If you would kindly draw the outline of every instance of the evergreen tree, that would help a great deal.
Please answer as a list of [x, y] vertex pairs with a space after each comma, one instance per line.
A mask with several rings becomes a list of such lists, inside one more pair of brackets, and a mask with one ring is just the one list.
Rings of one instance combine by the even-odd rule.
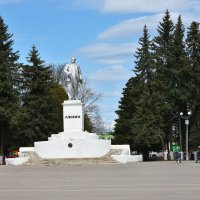
[[135, 57], [136, 57], [136, 62], [135, 71], [136, 75], [139, 80], [138, 87], [141, 93], [139, 98], [137, 102], [135, 102], [136, 110], [132, 121], [132, 135], [134, 143], [135, 148], [144, 153], [143, 155], [147, 154], [151, 150], [160, 150], [163, 145], [163, 133], [161, 128], [163, 127], [162, 119], [160, 116], [160, 105], [158, 100], [159, 92], [155, 90], [155, 65], [153, 57], [151, 51], [151, 42], [149, 39], [150, 37], [148, 33], [147, 27], [145, 25], [143, 32], [143, 36], [139, 40], [140, 48], [137, 49]]
[[84, 131], [89, 131], [87, 132], [92, 133], [93, 127], [92, 123], [90, 119], [86, 113], [84, 115]]
[[172, 21], [170, 15], [169, 11], [167, 10], [164, 17], [162, 22], [160, 22], [160, 25], [157, 30], [159, 34], [159, 35], [154, 38], [153, 43], [153, 49], [154, 57], [156, 65], [156, 75], [157, 81], [159, 84], [159, 89], [163, 91], [163, 96], [161, 97], [163, 102], [163, 104], [167, 101], [167, 97], [169, 92], [171, 88], [171, 71], [174, 65], [173, 60], [173, 34], [174, 26]]
[[134, 69], [135, 74], [139, 81], [138, 87], [140, 87], [140, 91], [141, 91], [143, 95], [143, 90], [145, 86], [151, 94], [152, 92], [152, 84], [154, 80], [155, 72], [155, 62], [154, 62], [151, 50], [152, 43], [149, 39], [150, 37], [147, 28], [145, 24], [143, 31], [143, 35], [139, 40], [139, 42], [140, 48], [137, 48], [135, 56], [136, 60], [135, 63], [136, 65]]
[[156, 65], [156, 74], [155, 78], [156, 86], [155, 84], [156, 90], [156, 91], [160, 91], [159, 100], [161, 106], [160, 109], [160, 113], [161, 113], [164, 120], [165, 127], [163, 127], [163, 132], [164, 130], [166, 143], [167, 145], [170, 139], [171, 125], [170, 119], [171, 117], [171, 111], [175, 108], [174, 101], [170, 98], [169, 94], [172, 88], [173, 88], [172, 73], [175, 63], [174, 64], [173, 47], [173, 36], [174, 26], [172, 21], [170, 15], [169, 11], [167, 10], [157, 30], [159, 34], [159, 35], [154, 38], [153, 49], [154, 57]]
[[174, 25], [171, 19], [171, 18], [170, 14], [168, 10], [166, 10], [165, 14], [162, 20], [163, 21], [158, 23], [160, 24], [157, 29], [159, 35], [154, 38], [154, 45], [156, 56], [156, 57], [158, 64], [160, 70], [167, 70], [163, 68], [165, 67], [170, 67], [168, 66], [171, 61], [172, 52], [173, 46], [172, 47], [173, 35]]
[[114, 132], [115, 138], [114, 142], [122, 144], [125, 143], [129, 143], [131, 146], [131, 148], [136, 148], [134, 145], [134, 139], [135, 139], [132, 134], [132, 120], [136, 111], [136, 105], [140, 98], [141, 92], [143, 90], [144, 84], [145, 82], [149, 82], [149, 79], [151, 79], [152, 69], [149, 68], [148, 64], [150, 56], [149, 48], [150, 42], [148, 41], [149, 37], [147, 28], [145, 25], [144, 30], [144, 37], [140, 39], [139, 44], [142, 45], [141, 49], [138, 49], [136, 53], [136, 57], [138, 61], [136, 61], [137, 66], [135, 69], [136, 77], [132, 78], [127, 82], [126, 86], [123, 90], [123, 96], [120, 101], [119, 104], [119, 110], [116, 111], [117, 116], [118, 114], [118, 119], [114, 120], [116, 121], [116, 123]]
[[55, 106], [51, 104], [54, 102], [51, 94], [54, 83], [52, 72], [50, 67], [45, 67], [43, 62], [39, 56], [39, 54], [34, 45], [31, 50], [27, 59], [31, 65], [24, 66], [23, 75], [23, 84], [22, 89], [23, 93], [22, 97], [23, 105], [24, 110], [21, 125], [22, 123], [21, 132], [21, 139], [22, 145], [31, 145], [32, 147], [34, 141], [46, 140], [48, 136], [54, 133], [55, 129], [54, 128], [55, 124], [52, 120], [53, 116], [52, 115], [53, 106]]
[[188, 89], [190, 92], [190, 98], [189, 105], [193, 112], [192, 117], [192, 124], [191, 122], [192, 127], [191, 129], [190, 144], [195, 146], [199, 145], [200, 135], [200, 34], [199, 23], [197, 22], [192, 22], [188, 30], [187, 39], [186, 38], [187, 46], [187, 50], [190, 67], [189, 72], [190, 70], [190, 79], [188, 82]]
[[8, 27], [4, 22], [2, 18], [0, 16], [0, 131], [1, 149], [1, 153], [3, 153], [4, 145], [8, 146], [9, 145], [11, 144], [12, 138], [13, 137], [12, 133], [12, 129], [13, 129], [16, 122], [15, 121], [15, 115], [17, 112], [18, 107], [17, 86], [17, 78], [16, 73], [18, 70], [18, 66], [17, 61], [19, 57], [18, 52], [14, 52], [13, 49], [13, 44], [14, 42], [12, 38], [13, 36], [12, 34], [8, 33]]
[[181, 16], [178, 16], [178, 21], [175, 27], [175, 30], [173, 34], [173, 52], [172, 50], [173, 56], [173, 66], [170, 71], [171, 75], [171, 87], [169, 95], [169, 98], [175, 101], [175, 106], [178, 107], [178, 111], [180, 112], [182, 108], [187, 101], [188, 101], [189, 95], [188, 93], [187, 95], [187, 90], [185, 82], [189, 81], [187, 77], [188, 77], [188, 72], [189, 72], [187, 56], [185, 47], [184, 36], [184, 32], [185, 30], [183, 25], [182, 22]]
[[180, 145], [181, 151], [182, 149], [182, 137], [181, 120], [179, 114], [181, 112], [185, 111], [187, 108], [187, 104], [190, 98], [190, 93], [188, 89], [188, 83], [189, 79], [188, 72], [189, 74], [188, 61], [185, 47], [184, 36], [184, 30], [185, 32], [184, 26], [182, 22], [181, 16], [179, 16], [178, 19], [173, 35], [173, 63], [173, 68], [171, 68], [171, 85], [169, 93], [169, 98], [174, 106], [173, 110], [170, 112], [175, 114], [174, 117], [172, 115], [171, 122], [177, 127], [179, 135], [179, 141], [177, 141], [177, 134], [175, 134], [173, 140], [174, 142], [178, 142]]
[[55, 82], [50, 90], [50, 94], [49, 94], [51, 98], [51, 102], [49, 102], [49, 118], [48, 120], [52, 122], [52, 133], [57, 134], [58, 132], [62, 132], [64, 127], [63, 126], [63, 108], [62, 104], [66, 99], [67, 101], [68, 97], [63, 87], [57, 83]]
[[116, 113], [118, 116], [118, 117], [115, 121], [117, 122], [116, 123], [114, 131], [115, 138], [114, 142], [118, 144], [123, 144], [127, 143], [130, 144], [131, 148], [133, 148], [133, 140], [134, 138], [132, 136], [132, 119], [136, 110], [135, 106], [135, 102], [139, 101], [140, 93], [138, 86], [139, 82], [137, 78], [136, 77], [132, 77], [134, 78], [129, 79], [127, 83], [125, 88], [123, 90], [122, 97], [120, 101], [119, 102], [119, 107]]

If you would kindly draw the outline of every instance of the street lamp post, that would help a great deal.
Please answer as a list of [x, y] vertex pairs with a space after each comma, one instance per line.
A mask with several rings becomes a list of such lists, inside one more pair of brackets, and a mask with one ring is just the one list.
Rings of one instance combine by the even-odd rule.
[[185, 120], [186, 130], [186, 160], [188, 161], [189, 160], [188, 149], [188, 132], [189, 120], [192, 113], [190, 112], [192, 111], [188, 111], [187, 115], [183, 115], [183, 112], [180, 113], [181, 118]]

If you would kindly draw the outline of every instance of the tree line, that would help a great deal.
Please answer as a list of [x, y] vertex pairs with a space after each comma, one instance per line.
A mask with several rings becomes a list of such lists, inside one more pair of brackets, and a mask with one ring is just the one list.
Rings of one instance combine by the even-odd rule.
[[167, 10], [157, 28], [157, 35], [151, 38], [146, 25], [144, 27], [142, 36], [139, 40], [139, 46], [135, 53], [135, 66], [133, 70], [134, 74], [127, 82], [122, 94], [122, 97], [119, 102], [119, 106], [116, 112], [118, 116], [116, 120], [116, 125], [114, 130], [115, 140], [116, 143], [129, 143], [132, 149], [147, 155], [149, 151], [170, 150], [170, 144], [176, 144], [180, 146], [181, 150], [185, 150], [185, 126], [184, 121], [180, 117], [180, 111], [186, 115], [188, 111], [192, 111], [192, 115], [190, 119], [189, 132], [189, 141], [190, 147], [195, 147], [200, 144], [200, 34], [199, 23], [194, 21], [188, 28], [186, 33], [181, 16], [178, 17], [176, 24], [172, 21], [169, 10]]
[[[66, 91], [60, 83], [62, 81], [63, 75], [58, 76], [59, 72], [61, 74], [59, 66], [53, 65], [46, 65], [44, 61], [41, 58], [37, 49], [34, 44], [27, 56], [28, 64], [19, 63], [19, 51], [14, 51], [13, 46], [14, 43], [13, 36], [8, 30], [8, 25], [5, 24], [3, 18], [0, 16], [0, 140], [1, 154], [6, 154], [10, 148], [17, 148], [21, 146], [32, 146], [35, 141], [47, 140], [50, 135], [63, 131], [63, 116], [62, 105], [63, 101], [68, 99]], [[92, 131], [97, 130], [100, 125], [101, 121], [96, 103], [99, 100], [100, 96], [88, 86], [87, 82], [85, 81], [82, 88], [84, 94], [88, 94], [84, 102], [87, 106], [85, 114], [85, 130]], [[98, 123], [90, 116], [96, 116]]]

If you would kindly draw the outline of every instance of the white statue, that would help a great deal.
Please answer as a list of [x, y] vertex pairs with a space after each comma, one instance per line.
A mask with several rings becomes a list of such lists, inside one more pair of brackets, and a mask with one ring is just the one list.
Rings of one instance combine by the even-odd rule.
[[64, 71], [67, 77], [67, 89], [69, 100], [76, 100], [78, 97], [78, 92], [79, 86], [82, 82], [82, 78], [81, 71], [79, 65], [76, 64], [76, 58], [74, 57], [71, 58], [71, 62], [70, 64], [66, 64], [65, 68], [64, 66]]

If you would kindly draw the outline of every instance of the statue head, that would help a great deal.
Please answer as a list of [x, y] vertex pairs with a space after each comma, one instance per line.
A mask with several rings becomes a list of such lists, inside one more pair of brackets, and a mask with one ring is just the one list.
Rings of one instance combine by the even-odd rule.
[[71, 58], [71, 63], [75, 63], [76, 62], [76, 58], [74, 57]]

